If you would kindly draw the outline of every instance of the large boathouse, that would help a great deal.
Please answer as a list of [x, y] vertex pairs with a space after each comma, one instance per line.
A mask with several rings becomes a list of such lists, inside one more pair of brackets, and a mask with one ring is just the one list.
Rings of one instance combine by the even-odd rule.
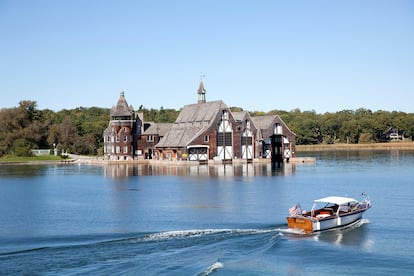
[[198, 97], [197, 103], [185, 105], [174, 123], [161, 123], [145, 122], [142, 113], [136, 114], [131, 106], [127, 104], [123, 91], [117, 103], [111, 110], [109, 126], [104, 132], [104, 151], [107, 159], [114, 160], [151, 159], [201, 161], [215, 160], [230, 162], [235, 159], [243, 159], [247, 161], [259, 158], [271, 158], [270, 139], [277, 129], [282, 130], [284, 152], [288, 151], [294, 157], [296, 136], [288, 127], [278, 115], [274, 115], [251, 117], [247, 111], [232, 112], [222, 100], [206, 102], [206, 92], [202, 80], [197, 91]]

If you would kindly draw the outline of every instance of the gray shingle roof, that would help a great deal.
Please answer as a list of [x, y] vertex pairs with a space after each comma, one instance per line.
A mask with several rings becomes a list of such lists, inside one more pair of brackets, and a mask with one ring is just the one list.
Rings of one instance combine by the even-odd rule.
[[275, 119], [277, 115], [265, 115], [267, 116], [262, 116], [252, 117], [252, 120], [258, 129], [267, 129], [271, 126]]
[[165, 136], [165, 135], [169, 130], [172, 127], [173, 123], [155, 123], [151, 122], [150, 124], [151, 124], [149, 128], [145, 130], [144, 134], [147, 135], [153, 135], [155, 134], [161, 136]]
[[262, 136], [263, 137], [267, 137], [273, 134], [271, 130], [273, 126], [272, 126], [276, 121], [280, 121], [287, 129], [291, 133], [296, 136], [296, 134], [292, 132], [280, 117], [281, 116], [275, 115], [264, 115], [266, 116], [261, 116], [251, 117], [253, 122], [260, 132]]
[[130, 116], [133, 114], [134, 110], [132, 106], [128, 106], [128, 104], [125, 98], [124, 93], [125, 92], [121, 92], [120, 97], [118, 101], [116, 106], [113, 106], [111, 110], [110, 116]]
[[223, 101], [213, 101], [204, 103], [194, 104], [184, 106], [172, 127], [160, 141], [157, 145], [157, 147], [184, 147], [188, 145], [202, 132], [207, 129], [213, 122], [220, 110], [228, 108]]
[[233, 118], [236, 120], [234, 121], [239, 121], [239, 122], [244, 120], [248, 115], [248, 112], [246, 111], [240, 111], [238, 112], [232, 112]]
[[213, 101], [209, 102], [197, 104], [185, 105], [174, 123], [180, 123], [201, 122], [208, 122], [214, 119], [220, 109], [227, 108], [223, 101]]

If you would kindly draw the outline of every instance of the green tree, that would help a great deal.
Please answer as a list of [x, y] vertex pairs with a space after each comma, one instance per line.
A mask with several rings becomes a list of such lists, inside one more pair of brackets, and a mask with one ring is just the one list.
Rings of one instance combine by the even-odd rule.
[[17, 156], [28, 157], [32, 155], [31, 149], [33, 148], [33, 144], [28, 141], [28, 140], [24, 138], [21, 138], [14, 140], [13, 144], [12, 149], [13, 154]]

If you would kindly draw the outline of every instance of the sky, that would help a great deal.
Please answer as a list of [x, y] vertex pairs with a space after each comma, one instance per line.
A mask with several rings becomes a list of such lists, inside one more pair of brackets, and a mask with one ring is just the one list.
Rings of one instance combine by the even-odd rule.
[[109, 108], [117, 103], [121, 90], [132, 107], [181, 109], [185, 104], [197, 103], [197, 91], [200, 80], [205, 84], [207, 101], [222, 100], [230, 107], [239, 107], [249, 111], [291, 110], [296, 109], [321, 113], [361, 109], [414, 112], [414, 1], [409, 0], [285, 1], [206, 0], [202, 1], [165, 1], [45, 0], [0, 0], [0, 108], [16, 107], [22, 99], [36, 101], [39, 109], [59, 110], [80, 107], [98, 107]]

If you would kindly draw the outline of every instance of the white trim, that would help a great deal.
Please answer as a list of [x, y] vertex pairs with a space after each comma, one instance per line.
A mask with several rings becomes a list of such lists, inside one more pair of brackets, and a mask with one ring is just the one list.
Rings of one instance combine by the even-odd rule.
[[209, 148], [209, 145], [191, 145], [187, 146], [187, 149], [193, 148], [197, 148], [204, 147]]
[[344, 205], [345, 204], [354, 202], [358, 202], [358, 201], [352, 198], [344, 197], [332, 196], [328, 196], [330, 197], [327, 197], [315, 200], [314, 202], [317, 203], [332, 203], [340, 205]]

